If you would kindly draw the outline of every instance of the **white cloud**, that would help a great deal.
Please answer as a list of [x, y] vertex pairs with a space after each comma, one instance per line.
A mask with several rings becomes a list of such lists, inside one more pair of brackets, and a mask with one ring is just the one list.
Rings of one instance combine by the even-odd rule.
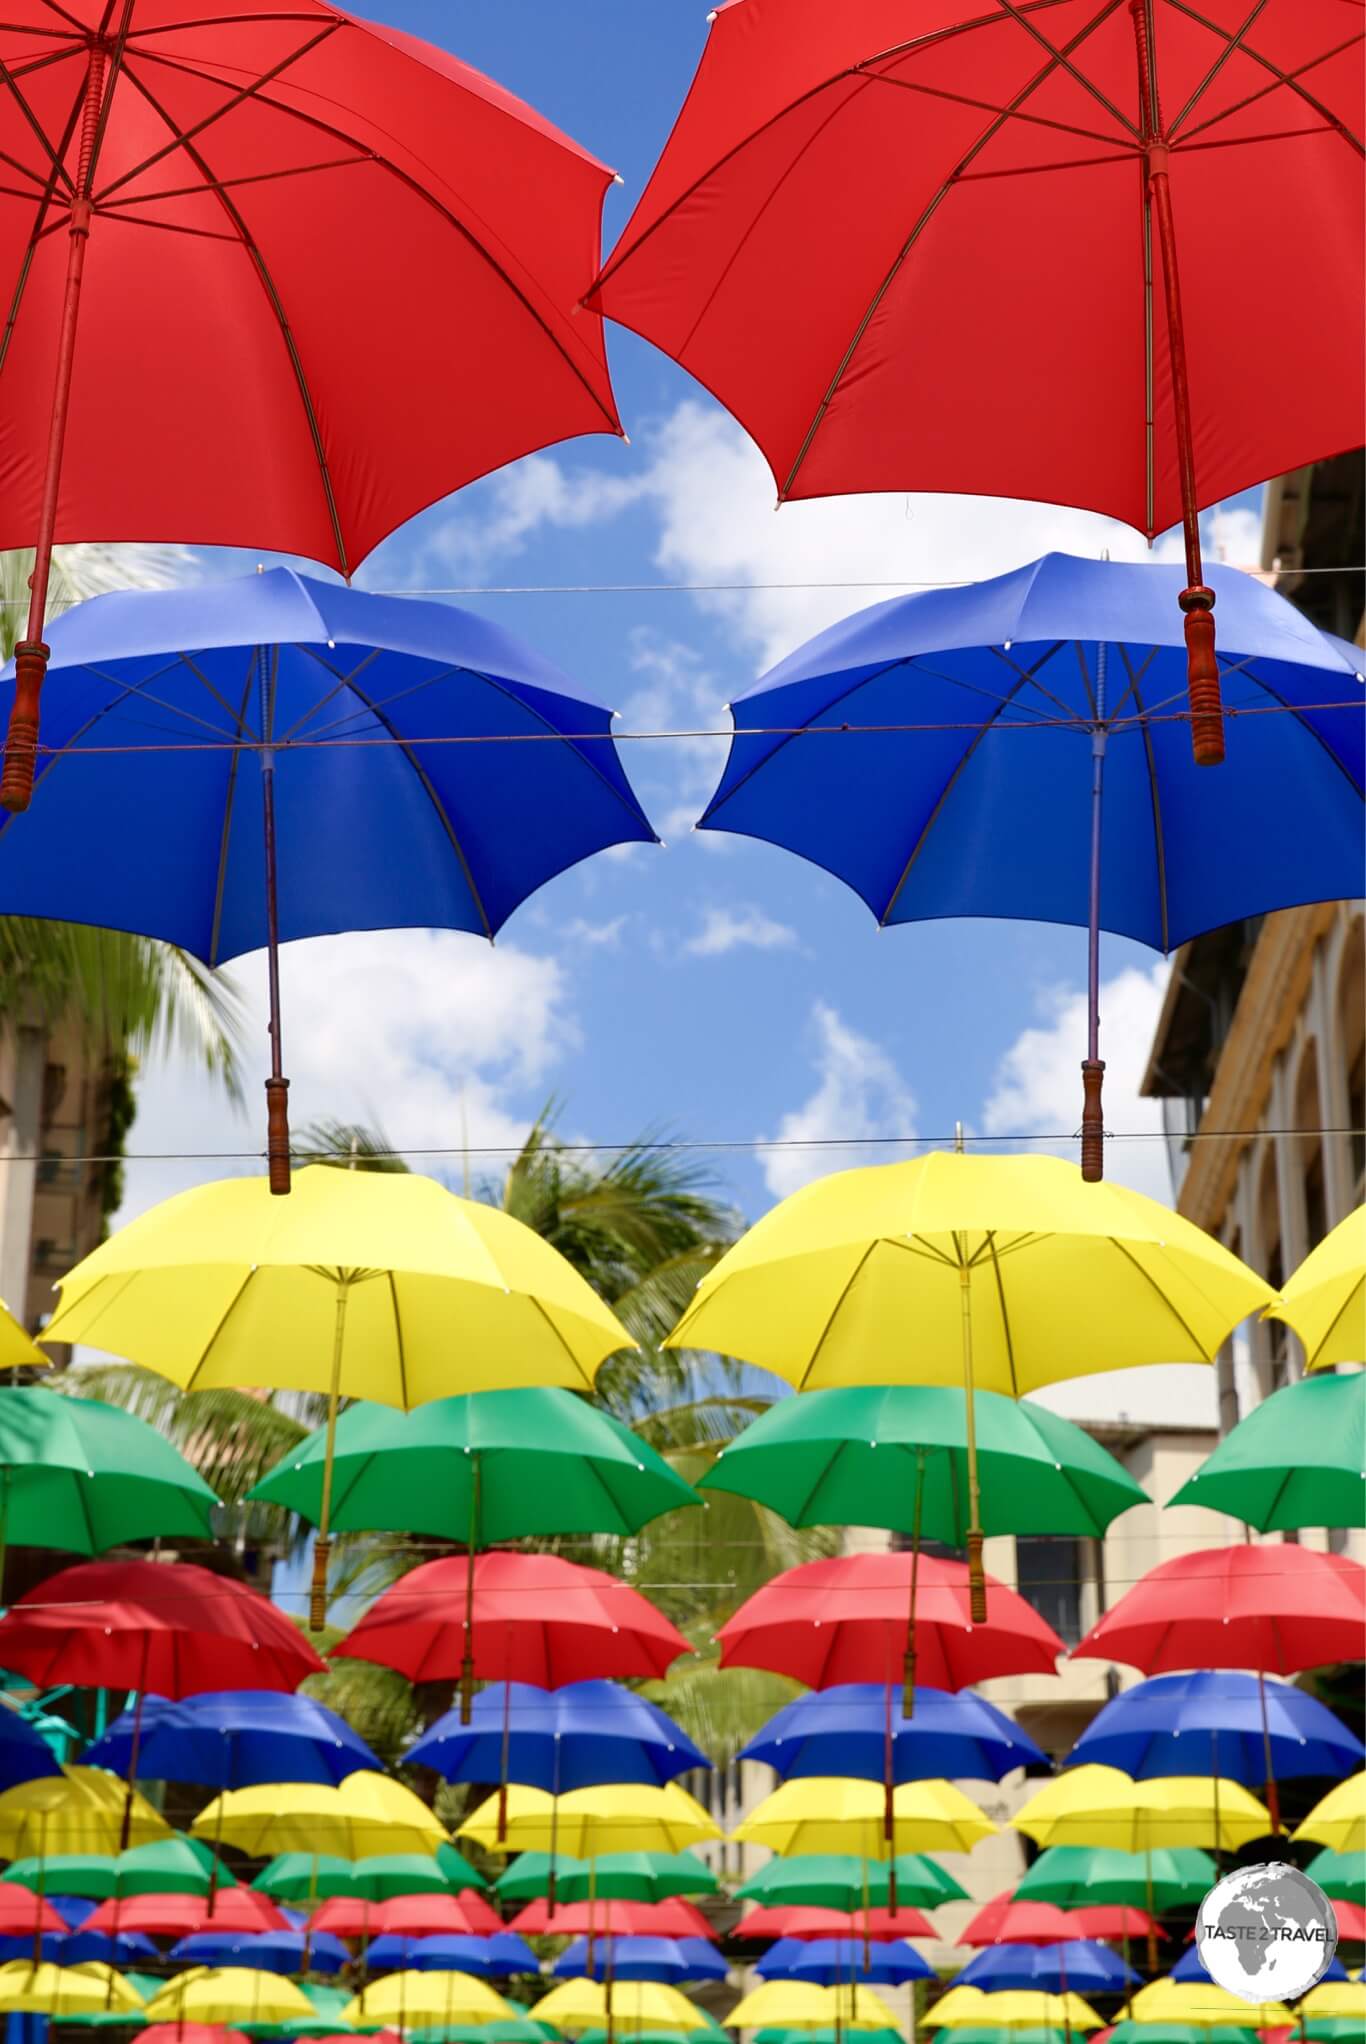
[[[459, 1185], [463, 1175], [461, 1151], [517, 1145], [529, 1124], [512, 1100], [545, 1084], [558, 1059], [578, 1043], [564, 971], [558, 960], [448, 932], [393, 931], [314, 939], [286, 946], [281, 954], [283, 1034], [293, 1128], [322, 1117], [379, 1124], [396, 1145], [451, 1151], [450, 1156], [412, 1157], [414, 1167]], [[245, 1114], [238, 1113], [214, 1091], [200, 1070], [179, 1059], [150, 1066], [140, 1079], [121, 1222], [172, 1193], [210, 1178], [260, 1170], [264, 1136], [265, 1017], [264, 958], [253, 954], [230, 968], [248, 1000]], [[498, 1157], [473, 1157], [474, 1177], [497, 1171]], [[182, 1157], [185, 1153], [226, 1152], [216, 1161]], [[158, 1153], [155, 1161], [139, 1161], [137, 1153]]]
[[701, 930], [682, 945], [686, 954], [697, 957], [719, 957], [743, 947], [765, 951], [795, 947], [797, 940], [796, 933], [790, 927], [771, 918], [753, 905], [710, 907], [705, 910]]
[[562, 934], [568, 946], [583, 945], [593, 949], [620, 949], [622, 933], [631, 917], [624, 913], [598, 924], [577, 916], [564, 924]]
[[[841, 1140], [914, 1135], [918, 1104], [886, 1050], [848, 1025], [834, 1008], [821, 1001], [814, 1005], [811, 1018], [816, 1040], [816, 1087], [807, 1099], [781, 1119], [775, 1137], [784, 1144], [823, 1146], [773, 1149], [759, 1153], [767, 1185], [775, 1197], [784, 1197], [812, 1179], [869, 1160], [863, 1151], [828, 1146]], [[876, 1153], [885, 1161], [898, 1153], [890, 1148]]]
[[[723, 683], [693, 646], [640, 626], [630, 635], [630, 665], [638, 681], [622, 706], [617, 733], [664, 731], [724, 731], [728, 726]], [[688, 834], [720, 777], [729, 741], [724, 736], [626, 744], [624, 752], [632, 780], [662, 839], [669, 844]], [[717, 834], [701, 833], [696, 841], [710, 849], [729, 848], [729, 840]]]

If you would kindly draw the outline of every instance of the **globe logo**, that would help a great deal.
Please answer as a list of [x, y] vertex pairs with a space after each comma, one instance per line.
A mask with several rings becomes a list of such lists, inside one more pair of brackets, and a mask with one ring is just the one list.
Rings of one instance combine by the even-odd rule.
[[1307, 1875], [1289, 1864], [1274, 1862], [1240, 1868], [1221, 1879], [1203, 1898], [1194, 1935], [1200, 1959], [1214, 1983], [1250, 2002], [1293, 2000], [1307, 1992], [1322, 1978], [1335, 1952], [1338, 1936], [1337, 1919], [1327, 1895]]

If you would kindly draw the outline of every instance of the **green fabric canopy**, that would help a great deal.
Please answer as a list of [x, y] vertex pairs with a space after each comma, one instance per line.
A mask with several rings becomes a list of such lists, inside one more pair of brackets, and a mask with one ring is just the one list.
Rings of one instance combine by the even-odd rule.
[[[593, 1864], [561, 1855], [554, 1858], [556, 1901], [562, 1903], [585, 1901], [593, 1897], [651, 1902], [671, 1897], [713, 1893], [720, 1887], [717, 1876], [691, 1852], [638, 1851], [601, 1854]], [[521, 1853], [494, 1883], [495, 1892], [503, 1902], [526, 1902], [548, 1895], [552, 1858], [548, 1852], [532, 1851]]]
[[1155, 1911], [1197, 1906], [1218, 1878], [1214, 1859], [1200, 1848], [1165, 1848], [1137, 1854], [1107, 1847], [1055, 1846], [1045, 1849], [1016, 1885], [1014, 1900], [1048, 1902], [1062, 1908], [1107, 1905], [1128, 1905]]
[[[788, 1859], [775, 1857], [739, 1886], [736, 1899], [768, 1906], [799, 1905], [852, 1911], [867, 1905], [876, 1908], [888, 1907], [890, 1894], [888, 1862], [868, 1862], [851, 1855], [804, 1854]], [[967, 1891], [928, 1855], [904, 1854], [895, 1860], [898, 1905], [925, 1908], [967, 1898]]]
[[211, 1886], [235, 1887], [235, 1878], [220, 1861], [214, 1881], [214, 1855], [204, 1843], [177, 1834], [109, 1856], [56, 1853], [13, 1861], [0, 1878], [46, 1893], [97, 1899], [154, 1894], [207, 1895]]
[[1366, 1380], [1355, 1373], [1341, 1376], [1328, 1372], [1283, 1387], [1244, 1416], [1173, 1498], [1171, 1505], [1195, 1504], [1236, 1517], [1259, 1530], [1289, 1530], [1307, 1526], [1359, 1527], [1366, 1523]]
[[1324, 1847], [1308, 1864], [1304, 1871], [1332, 1898], [1366, 1905], [1366, 1851], [1339, 1852]]
[[394, 1897], [428, 1893], [453, 1893], [486, 1889], [489, 1883], [451, 1844], [441, 1844], [432, 1858], [416, 1854], [376, 1855], [355, 1863], [334, 1855], [288, 1852], [273, 1857], [252, 1882], [253, 1888], [277, 1901], [308, 1902], [343, 1896], [377, 1903]]
[[30, 1545], [92, 1555], [126, 1542], [157, 1537], [211, 1538], [215, 1494], [162, 1434], [130, 1413], [98, 1401], [60, 1394], [39, 1386], [0, 1387], [0, 1561], [6, 1545]]

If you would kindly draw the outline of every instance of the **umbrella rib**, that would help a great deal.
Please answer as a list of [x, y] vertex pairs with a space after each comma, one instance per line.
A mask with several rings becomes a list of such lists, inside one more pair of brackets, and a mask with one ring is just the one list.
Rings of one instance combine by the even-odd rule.
[[1012, 1389], [1012, 1396], [1018, 1400], [1021, 1395], [1016, 1368], [1015, 1354], [1003, 1279], [996, 1250], [993, 1231], [987, 1231], [987, 1242], [993, 1274], [995, 1279]]
[[585, 1388], [591, 1392], [593, 1388], [593, 1377], [581, 1367], [572, 1349], [541, 1301], [534, 1293], [523, 1294], [532, 1306], [541, 1316], [563, 1350], [573, 1369], [584, 1384]]
[[803, 1369], [798, 1389], [807, 1388], [809, 1379], [822, 1349], [833, 1328], [835, 1319], [879, 1243], [875, 1238], [860, 1254], [852, 1271], [836, 1297], [821, 1333]]
[[1168, 957], [1170, 950], [1170, 936], [1168, 879], [1161, 805], [1151, 727], [1146, 716], [1139, 685], [1141, 676], [1133, 671], [1127, 646], [1119, 647], [1136, 707], [1142, 717], [1141, 728], [1149, 787], [1157, 874], [1162, 954]]
[[1268, 0], [1254, 0], [1252, 7], [1235, 33], [1226, 41], [1225, 45], [1175, 117], [1167, 124], [1166, 137], [1169, 144], [1182, 124], [1213, 84], [1229, 60], [1238, 50], [1248, 32], [1268, 4]]
[[[1238, 46], [1242, 53], [1270, 74], [1277, 83], [1287, 88], [1319, 115], [1361, 154], [1366, 154], [1366, 144], [1326, 105], [1300, 83], [1300, 74], [1327, 61], [1327, 56], [1320, 53], [1295, 72], [1287, 72], [1249, 43], [1240, 42]], [[1164, 4], [1193, 21], [1215, 36], [1228, 40], [1230, 32], [1208, 18], [1185, 0], [1164, 0]], [[1361, 41], [1362, 37], [1359, 33], [1327, 55], [1337, 54]], [[1213, 121], [1201, 124], [1201, 130], [1241, 109], [1234, 107], [1226, 110]]]
[[[3, 334], [0, 338], [0, 374], [6, 362], [37, 246], [44, 233], [44, 222], [55, 201], [58, 176], [65, 175], [62, 161], [76, 127], [81, 102], [78, 97], [72, 108], [48, 177], [39, 195], [33, 224], [21, 258]], [[0, 63], [0, 84], [7, 82], [8, 74]]]
[[1136, 1256], [1116, 1237], [1108, 1237], [1109, 1242], [1143, 1279], [1158, 1300], [1188, 1337], [1204, 1362], [1211, 1363], [1213, 1359], [1179, 1310], [1167, 1296]]
[[[1066, 55], [1099, 27], [1122, 4], [1122, 0], [1108, 0], [1101, 13], [1073, 36], [1072, 40], [1035, 74], [955, 163], [921, 211], [910, 232], [878, 286], [857, 325], [814, 416], [800, 444], [778, 496], [781, 502], [790, 496], [798, 474], [857, 351], [880, 306], [944, 199], [962, 174], [1027, 99], [1066, 61]], [[996, 0], [1004, 10], [1000, 20], [1015, 19], [1037, 36], [1037, 32], [1009, 7], [1009, 0]]]
[[1318, 1358], [1323, 1352], [1332, 1335], [1343, 1321], [1349, 1310], [1356, 1302], [1362, 1287], [1360, 1280], [1355, 1288], [1349, 1291], [1338, 1310], [1333, 1316], [1311, 1353], [1306, 1349], [1306, 1370], [1311, 1370]]
[[1315, 740], [1342, 774], [1353, 792], [1360, 796], [1363, 792], [1362, 786], [1354, 780], [1346, 764], [1297, 707], [1289, 702], [1253, 665], [1250, 657], [1245, 664], [1245, 672], [1292, 716], [1297, 725]]
[[391, 1266], [385, 1273], [390, 1294], [399, 1367], [399, 1386], [405, 1412], [411, 1409], [409, 1404], [406, 1353], [401, 1313], [394, 1270]]
[[[335, 685], [291, 723], [278, 737], [277, 744], [284, 745], [312, 718], [343, 692], [350, 683], [380, 656], [381, 648], [372, 646], [352, 670], [344, 671], [325, 659], [313, 646], [296, 642], [295, 649], [301, 656], [312, 660], [334, 678]], [[313, 740], [359, 720], [360, 713], [352, 708], [344, 717], [333, 720], [332, 724], [315, 729], [311, 736]]]
[[[218, 965], [222, 913], [225, 894], [228, 854], [235, 796], [242, 756], [241, 747], [234, 747], [231, 753], [216, 878], [208, 962], [211, 968]], [[238, 719], [239, 736], [243, 732], [246, 709], [251, 690], [254, 654], [249, 662]]]
[[[203, 1346], [189, 1378], [181, 1388], [187, 1392], [195, 1387], [195, 1380], [206, 1361], [209, 1353], [220, 1338], [229, 1319], [250, 1284], [254, 1271], [250, 1268], [241, 1279], [233, 1295], [208, 1340]], [[130, 1272], [130, 1283], [136, 1274]]]

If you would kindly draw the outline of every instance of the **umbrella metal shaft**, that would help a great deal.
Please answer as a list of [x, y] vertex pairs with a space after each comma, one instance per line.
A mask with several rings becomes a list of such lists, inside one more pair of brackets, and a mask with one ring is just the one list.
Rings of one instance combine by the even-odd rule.
[[1092, 734], [1092, 782], [1090, 862], [1088, 901], [1088, 1030], [1087, 1055], [1082, 1065], [1083, 1093], [1081, 1176], [1086, 1183], [1100, 1182], [1104, 1175], [1102, 1090], [1105, 1066], [1099, 1055], [1099, 955], [1102, 866], [1102, 821], [1105, 754], [1108, 735], [1106, 720], [1106, 642], [1101, 640], [1098, 647], [1095, 704], [1096, 719]]
[[333, 1356], [329, 1395], [319, 1531], [315, 1543], [313, 1573], [310, 1591], [310, 1630], [315, 1633], [323, 1631], [326, 1616], [328, 1569], [331, 1545], [330, 1520], [336, 1428], [349, 1282], [340, 1277], [337, 1285]]
[[969, 1568], [970, 1616], [974, 1624], [984, 1623], [988, 1614], [983, 1559], [984, 1534], [981, 1523], [974, 1398], [970, 1270], [965, 1257], [959, 1264], [961, 1307], [969, 1502], [969, 1521], [966, 1537]]
[[[272, 1069], [265, 1083], [267, 1102], [267, 1158], [269, 1190], [274, 1195], [288, 1195], [291, 1185], [288, 1080], [283, 1075], [282, 1033], [279, 970], [278, 879], [275, 801], [275, 752], [269, 745], [261, 751], [266, 905], [269, 1015], [268, 1028]], [[265, 648], [258, 650], [261, 671], [262, 729], [269, 737], [273, 732], [274, 677], [267, 678]]]

